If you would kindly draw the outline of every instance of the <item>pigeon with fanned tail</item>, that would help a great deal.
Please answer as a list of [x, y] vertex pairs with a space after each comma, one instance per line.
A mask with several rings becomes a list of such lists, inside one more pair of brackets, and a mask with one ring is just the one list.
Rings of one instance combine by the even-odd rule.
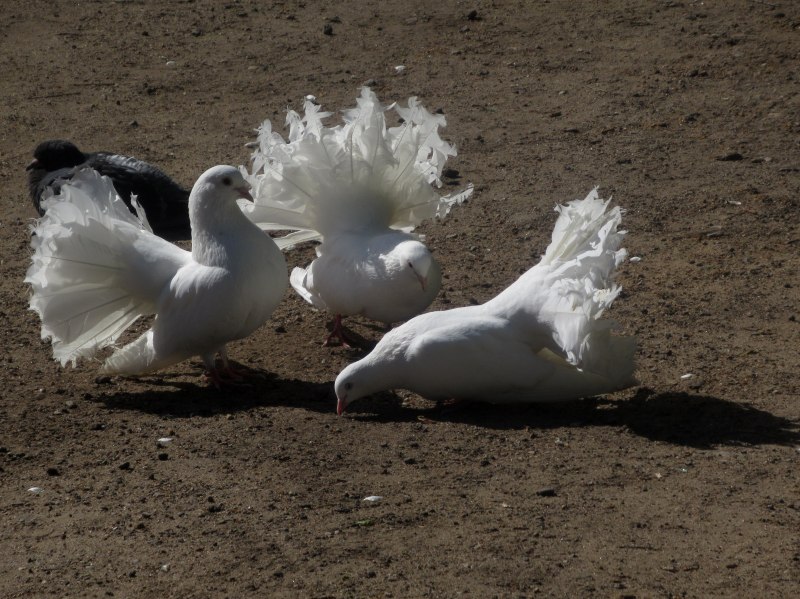
[[84, 168], [91, 168], [111, 179], [116, 190], [126, 205], [131, 209], [131, 195], [135, 196], [138, 202], [144, 209], [155, 234], [170, 239], [188, 239], [191, 234], [188, 209], [189, 191], [183, 188], [157, 167], [132, 157], [108, 152], [83, 153], [74, 143], [64, 140], [48, 140], [39, 144], [34, 151], [34, 158], [27, 166], [29, 191], [34, 205], [41, 217], [44, 213], [42, 199], [50, 187], [58, 195], [60, 182], [69, 179], [78, 171]]
[[[192, 229], [192, 251], [186, 251], [153, 234], [144, 215], [137, 217], [119, 198], [110, 179], [90, 169], [80, 170], [60, 186], [59, 194], [45, 199], [45, 216], [37, 221], [31, 241], [34, 251], [25, 281], [33, 287], [30, 305], [42, 318], [42, 338], [52, 340], [54, 358], [64, 364], [95, 356], [103, 347], [114, 346], [122, 333], [142, 316], [156, 314], [151, 328], [107, 358], [100, 371], [105, 374], [135, 375], [153, 372], [194, 356], [201, 356], [213, 384], [239, 375], [229, 367], [225, 344], [250, 335], [268, 319], [287, 289], [286, 261], [274, 241], [243, 215], [236, 199], [250, 197], [248, 185], [237, 168], [219, 165], [206, 171], [197, 181], [188, 200]], [[222, 369], [217, 369], [216, 354], [222, 358]], [[134, 198], [132, 206], [141, 214], [141, 209]]]
[[550, 244], [540, 262], [486, 304], [422, 314], [386, 334], [369, 355], [343, 369], [335, 381], [339, 415], [356, 399], [381, 391], [402, 388], [436, 400], [454, 399], [507, 403], [563, 401], [615, 391], [635, 384], [635, 338], [610, 334], [614, 323], [600, 318], [622, 289], [612, 282], [616, 267], [626, 258], [626, 250], [620, 248], [624, 232], [618, 230], [622, 214], [619, 206], [607, 211], [608, 202], [600, 200], [595, 189], [587, 197], [558, 207], [559, 214]]
[[[472, 186], [459, 193], [441, 197], [433, 188], [441, 186], [442, 169], [448, 157], [456, 154], [455, 149], [439, 137], [439, 129], [445, 125], [445, 116], [428, 112], [413, 96], [405, 107], [394, 104], [384, 108], [370, 88], [363, 88], [356, 107], [343, 111], [343, 122], [330, 128], [322, 122], [331, 115], [307, 98], [302, 117], [292, 110], [287, 113], [288, 141], [272, 130], [271, 121], [265, 121], [260, 128], [250, 174], [245, 175], [254, 190], [254, 204], [243, 205], [243, 211], [264, 229], [294, 231], [276, 240], [285, 249], [303, 241], [318, 240], [317, 257], [307, 268], [295, 268], [290, 275], [291, 286], [309, 303], [334, 315], [334, 329], [325, 344], [338, 340], [347, 346], [347, 337], [340, 318], [356, 314], [388, 324], [403, 321], [425, 310], [437, 295], [441, 281], [441, 270], [426, 246], [411, 231], [424, 220], [445, 217], [451, 208], [472, 194]], [[393, 109], [401, 119], [399, 126], [387, 127], [385, 113]]]

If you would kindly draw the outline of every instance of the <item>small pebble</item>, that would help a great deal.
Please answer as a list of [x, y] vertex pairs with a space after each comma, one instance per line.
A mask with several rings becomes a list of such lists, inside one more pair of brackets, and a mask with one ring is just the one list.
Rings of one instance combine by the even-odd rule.
[[370, 496], [364, 497], [362, 501], [371, 503], [375, 503], [382, 500], [383, 498], [382, 496], [372, 495]]
[[44, 490], [40, 487], [39, 487], [33, 486], [35, 487], [31, 487], [27, 490], [30, 492], [37, 495], [41, 494], [43, 491]]

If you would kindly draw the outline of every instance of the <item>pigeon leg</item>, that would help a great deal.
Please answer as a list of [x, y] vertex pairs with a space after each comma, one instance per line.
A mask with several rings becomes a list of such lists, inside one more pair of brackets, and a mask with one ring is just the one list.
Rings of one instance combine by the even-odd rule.
[[342, 323], [342, 316], [338, 313], [334, 319], [331, 333], [326, 340], [323, 345], [325, 347], [340, 345], [344, 348], [351, 349], [354, 342], [349, 336]]
[[221, 390], [224, 382], [220, 375], [220, 373], [216, 366], [215, 354], [208, 354], [202, 355], [201, 358], [206, 368], [203, 377], [207, 382], [218, 390]]
[[223, 385], [225, 381], [220, 377], [219, 371], [215, 368], [209, 369], [204, 372], [203, 376], [207, 383], [217, 389], [218, 391], [221, 390]]
[[245, 378], [247, 373], [243, 369], [239, 369], [230, 365], [226, 349], [224, 346], [218, 352], [222, 361], [223, 366], [221, 371], [224, 376], [231, 381], [238, 382], [243, 381]]

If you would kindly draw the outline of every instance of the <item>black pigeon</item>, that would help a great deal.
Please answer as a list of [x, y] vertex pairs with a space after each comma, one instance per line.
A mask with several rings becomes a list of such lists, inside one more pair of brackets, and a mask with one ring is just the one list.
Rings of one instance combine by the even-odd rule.
[[54, 186], [58, 193], [58, 180], [71, 178], [72, 174], [80, 168], [89, 167], [110, 178], [117, 192], [129, 208], [131, 207], [131, 193], [135, 195], [138, 202], [143, 208], [155, 234], [171, 239], [188, 239], [191, 235], [188, 212], [188, 202], [189, 192], [156, 167], [135, 158], [107, 152], [82, 153], [72, 142], [63, 140], [48, 140], [39, 144], [34, 151], [34, 159], [26, 168], [29, 173], [29, 190], [33, 203], [40, 215], [45, 213], [40, 203], [43, 194], [48, 187]]

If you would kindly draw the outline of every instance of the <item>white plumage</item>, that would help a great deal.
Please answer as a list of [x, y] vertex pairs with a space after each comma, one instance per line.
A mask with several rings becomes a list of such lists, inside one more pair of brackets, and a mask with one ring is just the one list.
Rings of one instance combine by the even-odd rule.
[[287, 288], [286, 262], [273, 240], [244, 216], [235, 200], [249, 196], [247, 184], [237, 169], [222, 165], [207, 170], [197, 181], [188, 200], [192, 232], [192, 252], [188, 252], [154, 235], [137, 205], [141, 220], [132, 214], [117, 195], [111, 181], [92, 170], [83, 170], [61, 185], [59, 194], [45, 201], [46, 213], [35, 225], [32, 243], [34, 254], [25, 280], [32, 286], [31, 308], [42, 317], [42, 339], [52, 339], [54, 358], [63, 364], [94, 356], [102, 348], [114, 345], [122, 333], [142, 315], [156, 314], [152, 327], [131, 343], [117, 350], [103, 364], [101, 373], [133, 375], [155, 371], [199, 354], [215, 383], [220, 382], [214, 359], [219, 352], [226, 372], [228, 367], [225, 343], [248, 336], [269, 318]]
[[[340, 316], [359, 314], [386, 323], [402, 321], [426, 309], [440, 288], [440, 269], [426, 247], [411, 231], [425, 219], [445, 216], [452, 206], [465, 200], [473, 192], [471, 187], [456, 195], [440, 196], [433, 188], [441, 186], [442, 169], [448, 157], [456, 154], [454, 148], [439, 137], [438, 129], [446, 124], [443, 115], [429, 113], [413, 96], [405, 108], [394, 104], [384, 108], [370, 89], [363, 88], [356, 107], [343, 112], [343, 124], [325, 127], [321, 121], [331, 115], [307, 99], [303, 117], [292, 111], [287, 114], [288, 142], [273, 130], [269, 120], [259, 128], [258, 147], [253, 155], [252, 175], [246, 174], [254, 190], [254, 204], [242, 206], [246, 214], [263, 229], [295, 231], [277, 240], [281, 247], [289, 247], [302, 241], [320, 240], [316, 258], [307, 269], [294, 268], [290, 284], [307, 302], [336, 316], [333, 336], [340, 335]], [[396, 127], [387, 127], [384, 112], [394, 109], [404, 122]]]
[[608, 202], [600, 200], [595, 189], [586, 198], [557, 207], [559, 214], [550, 243], [542, 260], [496, 297], [482, 305], [422, 314], [386, 334], [368, 356], [346, 367], [335, 380], [339, 414], [355, 399], [383, 390], [405, 388], [432, 399], [452, 398], [507, 403], [568, 400], [619, 390], [635, 384], [635, 338], [611, 335], [612, 321], [599, 319], [622, 289], [612, 282], [615, 270], [628, 253], [620, 247], [625, 232], [617, 230], [623, 214], [619, 206], [607, 211]]

